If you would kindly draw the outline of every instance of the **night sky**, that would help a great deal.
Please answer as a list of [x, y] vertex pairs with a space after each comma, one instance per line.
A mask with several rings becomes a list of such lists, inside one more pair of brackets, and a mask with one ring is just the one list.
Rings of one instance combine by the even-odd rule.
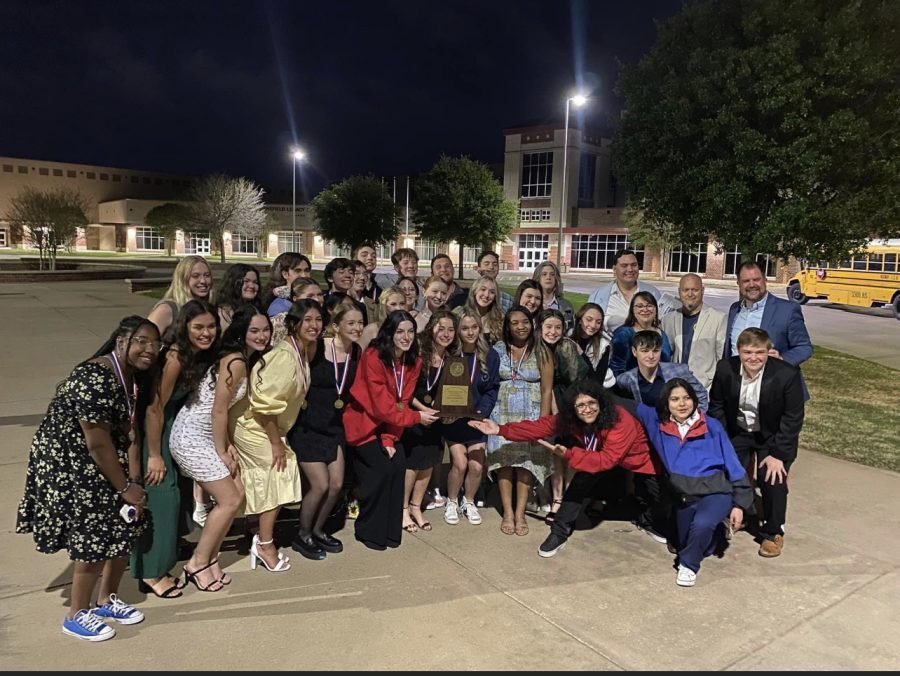
[[0, 0], [0, 155], [194, 174], [221, 171], [271, 184], [289, 185], [292, 170], [287, 148], [297, 141], [311, 157], [304, 174], [309, 191], [358, 172], [387, 176], [424, 171], [442, 154], [465, 155], [491, 163], [503, 161], [503, 128], [562, 121], [565, 95], [580, 81], [595, 94], [588, 121], [603, 128], [618, 114], [619, 104], [613, 93], [618, 61], [635, 62], [655, 40], [654, 21], [677, 13], [681, 0], [588, 1], [542, 0], [429, 0], [245, 2], [156, 1], [122, 2], [53, 2]]

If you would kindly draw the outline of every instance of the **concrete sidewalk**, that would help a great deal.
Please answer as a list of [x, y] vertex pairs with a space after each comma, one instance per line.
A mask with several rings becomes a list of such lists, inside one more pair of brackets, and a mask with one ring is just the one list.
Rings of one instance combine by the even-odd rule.
[[0, 538], [0, 669], [249, 669], [507, 670], [640, 669], [895, 669], [900, 667], [900, 552], [899, 475], [802, 451], [794, 470], [785, 552], [779, 559], [765, 560], [747, 534], [738, 534], [723, 559], [707, 559], [693, 589], [677, 588], [670, 553], [626, 522], [608, 521], [574, 534], [566, 548], [550, 560], [535, 553], [548, 527], [534, 519], [528, 537], [503, 536], [495, 510], [485, 509], [482, 526], [444, 524], [440, 512], [427, 512], [435, 530], [406, 537], [398, 550], [372, 553], [352, 540], [352, 522], [337, 535], [347, 544], [345, 552], [315, 563], [292, 554], [293, 569], [283, 575], [250, 570], [243, 541], [233, 541], [222, 557], [235, 581], [223, 592], [205, 595], [191, 588], [177, 601], [143, 596], [126, 576], [120, 595], [145, 611], [145, 623], [117, 629], [118, 637], [97, 647], [60, 634], [72, 568], [64, 552], [49, 557], [35, 552], [30, 536], [14, 534], [15, 511], [22, 489], [30, 440], [57, 382], [102, 342], [122, 315], [149, 310], [153, 300], [127, 294], [121, 282], [73, 283], [0, 287], [0, 340], [6, 348], [0, 354], [0, 507], [7, 516]]

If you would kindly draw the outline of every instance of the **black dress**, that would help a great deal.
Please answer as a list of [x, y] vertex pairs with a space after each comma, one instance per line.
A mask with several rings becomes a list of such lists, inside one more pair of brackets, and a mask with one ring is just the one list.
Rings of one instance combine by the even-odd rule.
[[[326, 358], [324, 342], [320, 340], [317, 347], [315, 356], [310, 364], [310, 385], [306, 397], [307, 406], [300, 413], [296, 422], [287, 435], [288, 443], [297, 456], [299, 462], [319, 462], [330, 463], [337, 460], [337, 446], [345, 447], [343, 420], [343, 408], [336, 408], [335, 403], [338, 397], [333, 363]], [[356, 373], [361, 351], [358, 345], [352, 344], [350, 360], [346, 363], [349, 370], [341, 398], [346, 405]], [[338, 363], [338, 377], [342, 379], [344, 374], [344, 364]]]
[[145, 527], [145, 519], [135, 523], [126, 523], [119, 512], [124, 504], [89, 453], [80, 421], [110, 424], [118, 463], [128, 477], [128, 438], [129, 418], [125, 393], [115, 373], [99, 362], [86, 362], [76, 367], [68, 378], [61, 384], [33, 438], [28, 464], [24, 497], [19, 505], [16, 532], [32, 533], [37, 551], [52, 554], [65, 548], [73, 561], [98, 562], [129, 555], [136, 537]]
[[[439, 421], [427, 426], [419, 424], [405, 430], [402, 439], [402, 445], [406, 454], [407, 464], [407, 469], [414, 470], [423, 470], [433, 466], [442, 459], [443, 451], [443, 425]], [[433, 407], [438, 387], [437, 383], [438, 377], [437, 369], [433, 366], [427, 369], [423, 366], [416, 387], [414, 397], [427, 406]], [[428, 390], [428, 382], [427, 378], [432, 379], [432, 388]]]

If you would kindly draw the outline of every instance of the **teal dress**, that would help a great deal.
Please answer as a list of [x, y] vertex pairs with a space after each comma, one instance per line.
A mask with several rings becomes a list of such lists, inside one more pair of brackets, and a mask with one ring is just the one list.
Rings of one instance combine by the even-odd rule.
[[[157, 486], [144, 486], [148, 496], [147, 513], [151, 524], [137, 540], [131, 554], [130, 565], [131, 574], [136, 579], [155, 579], [170, 573], [177, 560], [178, 524], [181, 501], [178, 470], [172, 458], [169, 448], [170, 433], [177, 414], [186, 402], [189, 391], [179, 382], [164, 409], [164, 424], [161, 437], [161, 453], [166, 469], [165, 479]], [[145, 434], [142, 447], [142, 474], [146, 473], [149, 451]]]

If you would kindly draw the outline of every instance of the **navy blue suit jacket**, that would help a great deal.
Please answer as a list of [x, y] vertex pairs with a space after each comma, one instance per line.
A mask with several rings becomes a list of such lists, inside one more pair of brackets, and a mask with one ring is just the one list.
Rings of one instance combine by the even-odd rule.
[[[777, 297], [768, 292], [760, 328], [768, 333], [774, 348], [778, 351], [785, 362], [798, 367], [813, 355], [813, 346], [805, 324], [800, 305]], [[732, 338], [731, 334], [741, 301], [737, 301], [729, 308], [725, 345], [722, 358], [731, 358]]]

